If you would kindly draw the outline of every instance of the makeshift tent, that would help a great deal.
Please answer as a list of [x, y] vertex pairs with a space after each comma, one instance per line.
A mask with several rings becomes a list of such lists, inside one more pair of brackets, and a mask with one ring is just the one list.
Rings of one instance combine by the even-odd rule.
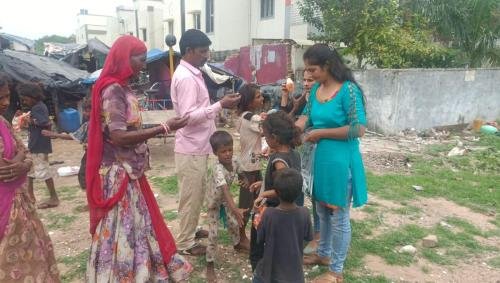
[[[46, 103], [52, 115], [57, 116], [60, 108], [72, 107], [76, 107], [77, 103], [87, 94], [88, 88], [80, 82], [89, 75], [86, 71], [79, 70], [64, 62], [51, 58], [29, 53], [9, 50], [4, 50], [0, 52], [0, 70], [6, 73], [15, 83], [24, 82], [37, 82], [43, 85], [47, 99]], [[15, 112], [19, 106], [18, 102], [12, 104], [11, 112]], [[15, 92], [11, 99], [18, 99]], [[5, 115], [10, 119], [9, 115]], [[13, 115], [13, 113], [8, 114]]]
[[35, 43], [34, 41], [29, 39], [9, 34], [4, 33], [0, 33], [0, 49], [9, 49], [13, 50], [24, 51], [33, 52]]
[[81, 69], [85, 69], [90, 72], [93, 72], [103, 67], [105, 59], [110, 49], [109, 47], [97, 38], [93, 38], [88, 40], [87, 44], [80, 45], [64, 56], [61, 60], [67, 62], [73, 66]]

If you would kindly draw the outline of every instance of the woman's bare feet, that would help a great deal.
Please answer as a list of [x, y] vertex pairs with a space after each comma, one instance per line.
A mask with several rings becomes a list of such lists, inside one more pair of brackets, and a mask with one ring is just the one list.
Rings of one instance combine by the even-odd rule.
[[49, 199], [41, 203], [36, 207], [39, 209], [45, 209], [57, 207], [59, 205], [59, 201], [56, 197], [56, 199]]

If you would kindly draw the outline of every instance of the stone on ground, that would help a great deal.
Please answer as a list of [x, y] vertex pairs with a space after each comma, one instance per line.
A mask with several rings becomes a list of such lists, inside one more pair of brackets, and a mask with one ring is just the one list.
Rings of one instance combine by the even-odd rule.
[[436, 235], [429, 235], [424, 238], [423, 237], [422, 243], [423, 247], [428, 248], [433, 248], [437, 246], [438, 244], [438, 239]]

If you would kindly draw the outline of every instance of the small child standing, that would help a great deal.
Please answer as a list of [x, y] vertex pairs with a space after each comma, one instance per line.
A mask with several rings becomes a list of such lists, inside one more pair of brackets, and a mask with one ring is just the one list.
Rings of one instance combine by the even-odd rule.
[[[261, 180], [250, 185], [250, 190], [256, 192], [260, 192], [254, 203], [254, 207], [259, 207], [262, 205], [269, 207], [275, 207], [279, 205], [279, 200], [275, 190], [274, 181], [274, 176], [281, 170], [285, 168], [291, 168], [300, 171], [301, 167], [301, 162], [299, 154], [293, 148], [300, 144], [300, 129], [296, 127], [291, 117], [283, 111], [279, 111], [268, 115], [262, 124], [263, 133], [267, 143], [271, 151], [268, 162], [264, 179], [264, 187]], [[257, 243], [257, 232], [254, 226], [252, 226], [250, 244], [250, 262], [254, 271], [258, 261], [262, 258], [264, 247], [262, 243]], [[303, 193], [301, 191], [295, 200], [297, 205], [302, 206], [304, 199]]]
[[267, 208], [262, 218], [257, 230], [257, 242], [264, 245], [264, 250], [263, 257], [258, 263], [254, 274], [253, 283], [259, 283], [278, 282], [301, 283], [305, 282], [302, 268], [304, 241], [311, 241], [313, 238], [313, 231], [310, 216], [307, 208], [297, 206], [295, 202], [302, 192], [302, 187], [303, 181], [299, 171], [291, 168], [285, 168], [276, 172], [273, 182], [275, 191], [279, 199], [279, 206]]
[[220, 210], [224, 209], [227, 216], [227, 224], [229, 233], [232, 239], [234, 249], [249, 251], [248, 242], [245, 243], [240, 240], [239, 229], [243, 224], [243, 215], [248, 209], [238, 209], [235, 204], [230, 192], [230, 187], [236, 175], [238, 169], [238, 165], [235, 159], [233, 159], [233, 140], [230, 134], [225, 131], [216, 131], [210, 138], [210, 143], [213, 151], [217, 158], [214, 165], [208, 174], [210, 182], [207, 190], [207, 202], [208, 212], [207, 212], [209, 228], [208, 244], [206, 254], [207, 267], [206, 276], [208, 282], [216, 282], [216, 277], [214, 263], [217, 247], [218, 234]]
[[41, 131], [45, 129], [50, 129], [51, 125], [48, 108], [43, 102], [44, 97], [42, 89], [38, 84], [32, 83], [25, 83], [19, 85], [16, 90], [21, 100], [22, 105], [30, 109], [30, 117], [28, 125], [29, 136], [28, 143], [28, 148], [33, 159], [33, 165], [28, 177], [29, 177], [28, 190], [30, 197], [35, 200], [33, 186], [34, 179], [44, 180], [47, 186], [50, 195], [49, 200], [43, 202], [38, 205], [39, 210], [59, 206], [59, 201], [53, 179], [53, 171], [50, 166], [47, 154], [52, 153], [52, 146], [50, 138], [43, 136]]
[[[238, 112], [240, 115], [238, 129], [240, 136], [240, 143], [241, 149], [238, 161], [242, 172], [240, 174], [239, 208], [250, 210], [257, 195], [249, 190], [249, 185], [262, 180], [260, 159], [262, 150], [262, 133], [261, 124], [262, 116], [254, 113], [262, 109], [264, 100], [257, 85], [253, 84], [246, 84], [238, 90], [241, 98], [238, 108]], [[246, 235], [245, 230], [250, 214], [245, 212], [244, 218], [244, 222], [240, 229], [240, 238], [242, 242], [248, 243], [249, 241]]]
[[72, 133], [67, 134], [65, 133], [59, 133], [47, 130], [42, 130], [42, 135], [51, 138], [57, 138], [67, 140], [74, 140], [79, 142], [83, 145], [84, 153], [81, 160], [80, 168], [78, 174], [78, 179], [81, 190], [86, 190], [85, 172], [87, 151], [86, 152], [88, 133], [88, 122], [90, 115], [91, 106], [90, 99], [86, 98], [83, 101], [83, 111], [82, 116], [84, 121], [79, 128], [79, 129]]

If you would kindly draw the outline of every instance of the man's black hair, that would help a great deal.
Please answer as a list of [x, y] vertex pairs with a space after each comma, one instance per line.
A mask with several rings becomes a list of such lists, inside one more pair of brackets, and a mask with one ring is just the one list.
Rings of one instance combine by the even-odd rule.
[[274, 187], [280, 199], [286, 202], [292, 203], [299, 197], [302, 191], [303, 180], [300, 172], [295, 169], [291, 168], [284, 168], [277, 171], [273, 181]]
[[189, 48], [193, 49], [199, 47], [206, 47], [210, 46], [212, 42], [210, 40], [206, 34], [199, 30], [195, 29], [189, 29], [183, 33], [179, 42], [180, 51], [182, 56], [186, 55], [187, 49], [188, 48]]

